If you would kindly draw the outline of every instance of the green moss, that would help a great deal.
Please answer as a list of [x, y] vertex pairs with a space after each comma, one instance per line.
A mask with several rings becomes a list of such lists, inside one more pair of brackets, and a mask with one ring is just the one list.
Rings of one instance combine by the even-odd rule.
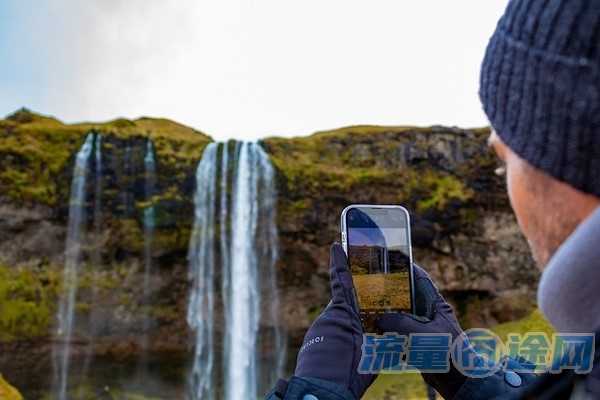
[[429, 196], [417, 202], [417, 210], [423, 212], [431, 209], [442, 210], [447, 206], [449, 202], [453, 200], [461, 202], [465, 202], [469, 200], [473, 197], [473, 191], [466, 187], [464, 183], [453, 176], [449, 175], [440, 175], [429, 172], [423, 176], [420, 182], [424, 190], [428, 192]]
[[12, 386], [3, 378], [0, 373], [0, 399], [5, 400], [22, 400], [23, 398], [22, 396], [16, 388]]
[[131, 251], [136, 252], [141, 252], [144, 247], [144, 242], [142, 229], [138, 221], [134, 219], [121, 219], [117, 221], [118, 225], [119, 225], [118, 230], [121, 236], [121, 246]]
[[50, 267], [42, 270], [34, 270], [23, 268], [9, 268], [5, 266], [0, 266], [0, 340], [5, 341], [42, 336], [48, 333], [54, 311], [59, 285], [58, 272]]
[[153, 306], [150, 306], [148, 312], [151, 318], [155, 318], [163, 323], [168, 322], [172, 322], [176, 321], [181, 318], [180, 312], [175, 305], [171, 306], [167, 305], [157, 305]]
[[[78, 281], [78, 290], [91, 290], [108, 291], [122, 287], [122, 273], [128, 271], [122, 271], [126, 268], [120, 264], [113, 264], [110, 270], [101, 270], [100, 267], [87, 264], [82, 266]], [[86, 304], [81, 306], [85, 308]]]
[[[62, 191], [68, 190], [64, 182], [57, 181], [61, 174], [70, 175], [69, 169], [74, 155], [83, 142], [86, 134], [93, 130], [97, 131], [106, 136], [112, 136], [124, 139], [135, 137], [149, 137], [154, 141], [157, 157], [167, 173], [182, 168], [192, 167], [200, 158], [204, 147], [212, 140], [209, 136], [186, 126], [164, 119], [141, 118], [137, 120], [118, 119], [104, 123], [95, 123], [65, 124], [53, 118], [39, 115], [26, 110], [19, 110], [5, 120], [0, 120], [0, 184], [0, 191], [16, 201], [30, 203], [38, 203], [52, 206], [56, 204]], [[102, 144], [107, 149], [111, 147], [107, 140]]]
[[528, 332], [543, 332], [551, 336], [555, 331], [551, 324], [547, 321], [541, 312], [536, 308], [531, 314], [524, 318], [519, 320], [500, 324], [491, 329], [497, 334], [499, 338], [506, 342], [507, 336], [509, 333], [524, 334]]
[[[320, 198], [330, 193], [338, 197], [350, 194], [354, 197], [368, 197], [367, 193], [377, 193], [377, 198], [388, 198], [397, 203], [408, 203], [420, 212], [443, 210], [451, 204], [468, 202], [475, 195], [467, 182], [471, 172], [470, 160], [465, 160], [467, 172], [463, 181], [431, 163], [419, 163], [419, 157], [426, 157], [431, 147], [441, 144], [442, 152], [445, 144], [466, 133], [462, 131], [457, 132], [442, 128], [394, 127], [370, 126], [353, 126], [292, 139], [272, 138], [265, 139], [263, 143], [278, 173], [278, 178], [288, 204], [281, 204], [283, 213], [292, 213], [297, 210], [297, 202], [305, 198]], [[483, 142], [487, 129], [469, 131], [469, 145], [476, 146]], [[411, 165], [407, 165], [408, 160], [413, 160]]]
[[155, 236], [153, 242], [153, 247], [165, 252], [173, 251], [183, 249], [187, 249], [191, 232], [191, 226], [181, 226], [177, 229], [166, 229], [155, 232]]

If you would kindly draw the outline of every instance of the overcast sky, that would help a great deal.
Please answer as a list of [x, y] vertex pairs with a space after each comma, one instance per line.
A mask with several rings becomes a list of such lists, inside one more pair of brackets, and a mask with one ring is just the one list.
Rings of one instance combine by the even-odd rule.
[[87, 120], [101, 121], [121, 117], [135, 118], [144, 115], [170, 118], [206, 132], [216, 138], [255, 138], [273, 135], [294, 136], [353, 124], [481, 126], [487, 124], [477, 96], [479, 69], [486, 45], [507, 0], [412, 0], [119, 0], [0, 0], [0, 114], [5, 115], [22, 106], [71, 122]]

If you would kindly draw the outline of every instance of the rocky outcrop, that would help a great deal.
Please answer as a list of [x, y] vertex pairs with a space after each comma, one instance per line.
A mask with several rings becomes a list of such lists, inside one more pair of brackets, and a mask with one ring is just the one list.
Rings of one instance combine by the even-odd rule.
[[[327, 262], [330, 243], [339, 239], [339, 212], [350, 203], [404, 204], [411, 212], [415, 261], [429, 271], [447, 297], [454, 303], [464, 324], [488, 325], [521, 317], [531, 309], [537, 274], [506, 197], [503, 179], [495, 175], [496, 161], [487, 148], [488, 129], [476, 129], [357, 126], [296, 138], [268, 138], [261, 142], [275, 166], [278, 195], [278, 221], [280, 252], [277, 268], [281, 299], [280, 319], [290, 335], [289, 344], [295, 349], [308, 325], [329, 299]], [[194, 170], [210, 137], [170, 121], [145, 118], [134, 121], [120, 119], [103, 124], [67, 124], [22, 110], [0, 123], [0, 268], [12, 281], [36, 281], [36, 294], [26, 293], [28, 306], [52, 310], [59, 290], [65, 238], [69, 190], [74, 155], [89, 131], [103, 135], [102, 211], [100, 229], [94, 229], [92, 197], [88, 199], [88, 231], [78, 304], [79, 320], [93, 326], [95, 353], [126, 357], [140, 349], [135, 337], [139, 330], [142, 289], [140, 285], [143, 263], [142, 211], [152, 203], [156, 208], [157, 224], [152, 256], [157, 273], [152, 280], [152, 351], [187, 352], [189, 343], [185, 319], [188, 286], [186, 253], [193, 216]], [[53, 318], [37, 321], [33, 332], [11, 332], [0, 339], [0, 371], [8, 373], [10, 350], [26, 340], [47, 344]], [[144, 196], [143, 158], [148, 138], [155, 144], [157, 165], [157, 194], [149, 201]], [[0, 310], [20, 291], [3, 291], [0, 282]], [[82, 344], [89, 343], [90, 337], [77, 337]]]
[[[487, 325], [520, 317], [531, 308], [537, 273], [509, 205], [502, 178], [496, 175], [497, 161], [487, 147], [488, 129], [467, 130], [439, 127], [428, 128], [356, 126], [294, 139], [274, 138], [265, 140], [264, 144], [279, 172], [279, 224], [282, 247], [279, 268], [287, 308], [281, 311], [288, 325], [300, 332], [328, 300], [327, 265], [329, 243], [339, 239], [339, 214], [345, 206], [352, 203], [403, 204], [411, 211], [414, 257], [433, 277], [447, 297], [454, 302], [465, 324]], [[306, 308], [297, 308], [302, 303]]]

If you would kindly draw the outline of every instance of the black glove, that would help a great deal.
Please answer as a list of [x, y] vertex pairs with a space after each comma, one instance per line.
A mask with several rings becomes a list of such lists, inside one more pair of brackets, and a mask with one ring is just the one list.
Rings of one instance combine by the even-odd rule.
[[[415, 308], [417, 316], [405, 313], [383, 314], [377, 321], [377, 327], [384, 332], [393, 332], [407, 336], [413, 333], [438, 333], [451, 334], [453, 340], [463, 332], [455, 316], [452, 308], [441, 295], [426, 272], [417, 265], [413, 265], [415, 293]], [[422, 373], [424, 380], [431, 385], [445, 398], [452, 398], [467, 378], [450, 364], [450, 370], [446, 373]]]
[[351, 274], [348, 267], [346, 255], [340, 244], [336, 243], [331, 246], [330, 261], [330, 272], [331, 300], [325, 309], [313, 323], [307, 332], [298, 355], [295, 375], [299, 377], [310, 377], [329, 381], [341, 386], [350, 391], [355, 398], [359, 399], [374, 380], [377, 375], [367, 374], [359, 374], [357, 370], [361, 358], [362, 350], [363, 330], [359, 315], [359, 311], [355, 298]]

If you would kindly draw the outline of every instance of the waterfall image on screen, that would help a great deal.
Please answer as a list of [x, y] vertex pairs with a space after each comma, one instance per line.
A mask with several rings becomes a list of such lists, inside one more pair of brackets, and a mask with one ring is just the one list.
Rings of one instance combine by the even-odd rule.
[[[188, 256], [192, 285], [188, 309], [188, 323], [195, 334], [195, 350], [189, 385], [189, 397], [195, 400], [221, 398], [229, 400], [252, 397], [267, 389], [282, 369], [285, 357], [285, 340], [276, 316], [279, 305], [274, 266], [277, 255], [277, 232], [275, 224], [275, 195], [272, 166], [267, 156], [258, 143], [242, 142], [210, 143], [205, 150], [196, 173], [195, 219]], [[273, 350], [268, 355], [260, 354], [262, 340]], [[223, 310], [222, 315], [214, 312], [215, 307]]]

